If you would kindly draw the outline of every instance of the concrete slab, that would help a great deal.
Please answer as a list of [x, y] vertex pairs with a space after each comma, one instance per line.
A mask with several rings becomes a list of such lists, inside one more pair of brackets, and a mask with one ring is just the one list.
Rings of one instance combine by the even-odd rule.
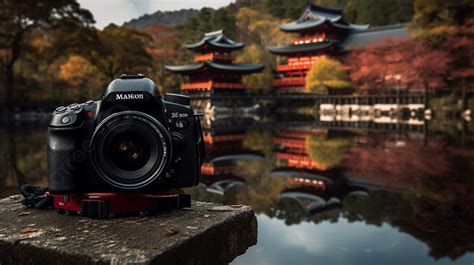
[[253, 210], [247, 206], [224, 206], [201, 202], [193, 202], [192, 208], [169, 212], [147, 217], [133, 217], [102, 220], [97, 220], [74, 216], [59, 215], [53, 210], [26, 209], [20, 202], [22, 196], [12, 196], [0, 200], [0, 264], [80, 264], [227, 264], [257, 242], [257, 223]]

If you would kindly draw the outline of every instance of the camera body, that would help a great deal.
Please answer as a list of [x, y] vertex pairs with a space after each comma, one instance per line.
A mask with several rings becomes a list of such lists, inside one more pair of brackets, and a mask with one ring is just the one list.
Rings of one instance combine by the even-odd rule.
[[199, 184], [200, 170], [205, 154], [202, 132], [198, 116], [191, 110], [189, 97], [176, 94], [168, 94], [162, 99], [154, 83], [142, 75], [123, 75], [118, 79], [112, 81], [106, 89], [102, 100], [85, 102], [80, 104], [75, 103], [65, 107], [58, 107], [53, 113], [48, 128], [48, 188], [51, 194], [79, 194], [87, 192], [136, 192], [149, 193], [163, 191], [173, 188], [189, 187]]

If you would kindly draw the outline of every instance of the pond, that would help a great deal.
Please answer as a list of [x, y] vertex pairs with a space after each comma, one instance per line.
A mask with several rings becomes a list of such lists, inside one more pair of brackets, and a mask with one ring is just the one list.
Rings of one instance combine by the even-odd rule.
[[[233, 264], [474, 264], [474, 132], [472, 122], [460, 120], [442, 121], [426, 121], [408, 126], [377, 126], [365, 122], [349, 126], [343, 123], [325, 122], [312, 115], [248, 115], [241, 116], [223, 115], [202, 120], [207, 151], [206, 162], [202, 168], [201, 185], [186, 190], [195, 200], [252, 205], [257, 215], [259, 228], [258, 243], [232, 262]], [[18, 185], [25, 182], [46, 186], [46, 122], [39, 121], [0, 126], [0, 193], [2, 197], [18, 192]], [[16, 174], [14, 164], [21, 174]]]

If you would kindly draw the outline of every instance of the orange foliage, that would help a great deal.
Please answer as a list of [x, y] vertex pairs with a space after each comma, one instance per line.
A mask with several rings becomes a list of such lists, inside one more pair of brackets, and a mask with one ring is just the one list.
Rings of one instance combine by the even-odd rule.
[[146, 49], [148, 53], [152, 56], [154, 61], [161, 62], [168, 62], [176, 59], [177, 53], [177, 49], [180, 45], [176, 32], [172, 26], [168, 25], [161, 24], [157, 24], [150, 27], [143, 29], [144, 32], [151, 36], [151, 41], [147, 45]]
[[91, 64], [84, 58], [80, 56], [74, 55], [69, 57], [69, 58], [65, 63], [60, 66], [59, 77], [74, 86], [78, 86], [86, 79], [88, 75], [91, 71]]

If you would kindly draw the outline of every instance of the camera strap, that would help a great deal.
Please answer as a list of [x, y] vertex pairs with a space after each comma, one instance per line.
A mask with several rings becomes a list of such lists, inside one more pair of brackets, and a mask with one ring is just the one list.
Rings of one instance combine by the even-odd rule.
[[21, 202], [29, 208], [32, 208], [45, 209], [53, 207], [53, 197], [48, 195], [47, 192], [48, 191], [47, 187], [43, 187], [35, 186], [30, 184], [26, 184], [21, 186], [21, 193], [24, 198]]

